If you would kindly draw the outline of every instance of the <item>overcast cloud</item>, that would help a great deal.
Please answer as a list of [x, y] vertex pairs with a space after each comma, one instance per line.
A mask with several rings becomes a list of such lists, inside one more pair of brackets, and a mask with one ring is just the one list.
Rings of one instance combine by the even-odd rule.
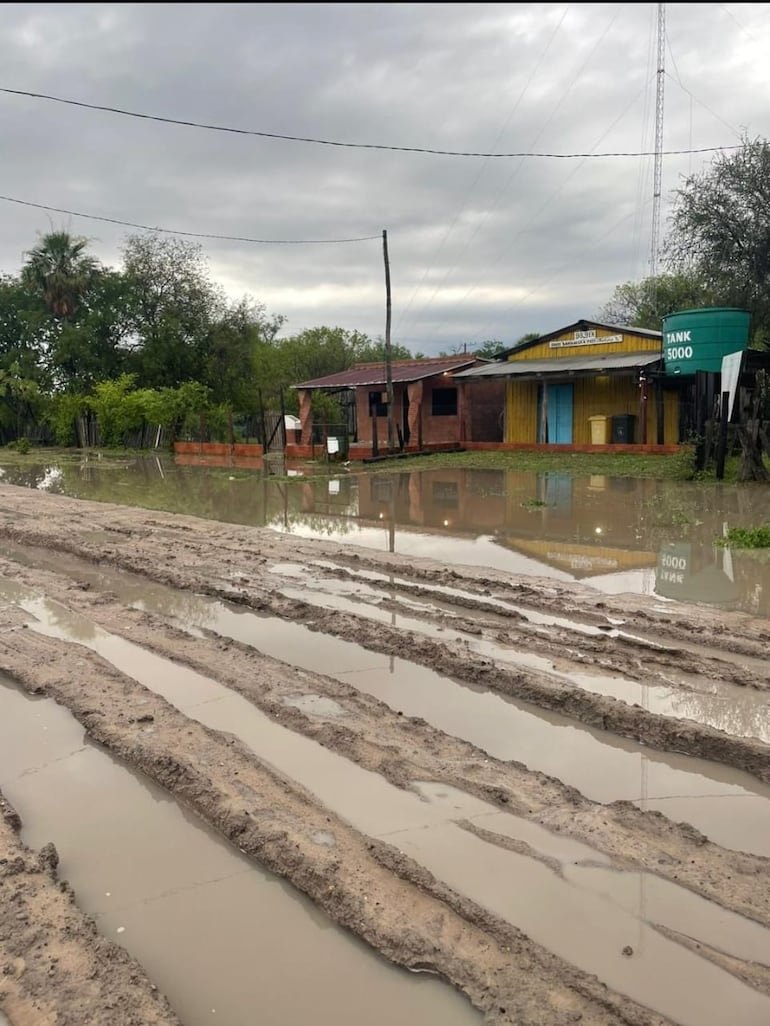
[[[580, 152], [654, 149], [656, 4], [3, 4], [0, 8], [0, 85], [167, 116], [272, 132], [337, 140], [459, 150]], [[0, 193], [32, 202], [178, 230], [277, 239], [326, 239], [388, 234], [393, 278], [393, 340], [427, 354], [496, 337], [509, 345], [527, 331], [551, 331], [580, 317], [594, 317], [618, 284], [648, 274], [652, 205], [652, 158], [490, 160], [328, 147], [208, 132], [0, 94]], [[770, 4], [666, 4], [665, 150], [735, 145], [742, 135], [770, 137]], [[205, 240], [211, 273], [235, 299], [246, 293], [287, 318], [287, 334], [318, 325], [341, 326], [379, 337], [385, 329], [383, 261], [380, 241], [324, 246], [263, 246]], [[39, 233], [61, 226], [91, 239], [93, 252], [105, 263], [118, 267], [127, 229], [0, 202], [0, 271], [15, 272]], [[709, 165], [709, 154], [665, 157], [663, 176], [664, 215], [681, 177]]]

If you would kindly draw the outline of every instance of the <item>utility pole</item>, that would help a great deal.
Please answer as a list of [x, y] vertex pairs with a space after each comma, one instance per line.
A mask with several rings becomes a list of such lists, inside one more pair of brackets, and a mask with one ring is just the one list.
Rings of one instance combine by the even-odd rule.
[[653, 280], [653, 288], [657, 270], [661, 213], [662, 172], [663, 154], [664, 110], [665, 60], [665, 44], [666, 40], [665, 23], [665, 4], [660, 2], [657, 6], [657, 61], [656, 94], [655, 147], [653, 183], [653, 202], [650, 259], [650, 276]]
[[394, 403], [394, 396], [392, 376], [391, 329], [391, 292], [390, 271], [387, 236], [387, 230], [382, 231], [386, 292], [386, 320], [385, 343], [385, 359], [387, 406], [387, 416], [388, 450], [390, 454], [396, 450], [395, 436]]

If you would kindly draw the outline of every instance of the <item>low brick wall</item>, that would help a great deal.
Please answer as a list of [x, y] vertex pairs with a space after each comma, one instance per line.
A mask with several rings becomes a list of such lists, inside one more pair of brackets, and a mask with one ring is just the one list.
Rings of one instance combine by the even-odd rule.
[[211, 442], [206, 443], [185, 441], [175, 441], [174, 446], [174, 453], [182, 455], [213, 456], [227, 456], [231, 455], [240, 457], [259, 458], [263, 457], [263, 448], [261, 444], [243, 443], [237, 443], [231, 446], [227, 443]]

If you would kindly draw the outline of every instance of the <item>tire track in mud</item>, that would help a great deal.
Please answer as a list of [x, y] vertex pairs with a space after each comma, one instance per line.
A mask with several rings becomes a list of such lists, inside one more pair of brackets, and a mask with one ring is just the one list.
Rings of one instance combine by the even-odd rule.
[[[153, 514], [58, 497], [34, 495], [33, 504], [60, 506], [67, 523], [55, 534], [46, 523], [33, 519], [29, 507], [22, 519], [5, 517], [1, 532], [19, 543], [40, 545], [137, 573], [157, 582], [213, 596], [306, 625], [388, 655], [400, 655], [458, 679], [493, 689], [653, 748], [712, 760], [747, 772], [770, 783], [770, 746], [750, 738], [735, 736], [685, 720], [666, 717], [578, 687], [534, 671], [512, 671], [467, 654], [460, 645], [452, 649], [383, 624], [373, 628], [360, 618], [284, 599], [259, 580], [272, 561], [263, 551], [276, 552], [276, 561], [295, 559], [302, 546], [268, 531], [211, 524], [191, 518]], [[751, 652], [756, 652], [753, 637], [770, 633], [765, 624], [740, 614], [728, 614], [736, 626], [749, 631]], [[561, 592], [549, 582], [548, 591], [571, 595], [568, 608], [554, 611], [552, 595], [544, 605], [554, 615], [576, 615], [574, 596], [578, 590]], [[112, 529], [121, 546], [117, 548], [88, 540], [88, 531]], [[381, 570], [387, 560], [377, 563], [370, 554], [364, 560], [348, 554], [343, 558]], [[475, 579], [464, 567], [462, 575], [457, 570], [443, 571], [444, 577], [453, 581]], [[438, 575], [439, 571], [408, 563], [410, 574]], [[694, 631], [692, 607], [688, 607], [687, 631]], [[513, 586], [527, 593], [536, 591], [530, 584]], [[715, 631], [711, 609], [702, 614]], [[88, 521], [76, 512], [79, 505], [88, 510]], [[140, 523], [132, 529], [125, 524], [133, 517]], [[200, 544], [192, 544], [192, 535], [202, 535]], [[242, 547], [238, 552], [231, 545], [240, 538]], [[6, 485], [5, 491], [29, 493]], [[741, 647], [738, 634], [730, 639]], [[310, 545], [315, 560], [320, 552]], [[173, 552], [168, 545], [175, 533]], [[252, 552], [258, 538], [260, 551]], [[401, 560], [399, 577], [405, 570]]]
[[[280, 701], [274, 697], [263, 701], [266, 709], [272, 700], [272, 715], [295, 730], [322, 741], [327, 747], [348, 755], [364, 765], [368, 760], [383, 776], [395, 782], [400, 778], [402, 784], [409, 779], [414, 779], [417, 769], [427, 768], [425, 758], [421, 761], [413, 754], [424, 745], [426, 752], [434, 752], [437, 762], [446, 754], [447, 746], [454, 743], [452, 757], [457, 768], [449, 780], [461, 788], [472, 791], [488, 799], [492, 797], [505, 804], [504, 798], [508, 798], [508, 802], [522, 804], [522, 781], [527, 779], [529, 790], [528, 801], [538, 794], [541, 805], [547, 804], [546, 789], [551, 788], [550, 795], [557, 793], [569, 799], [561, 804], [565, 812], [564, 825], [582, 820], [588, 843], [596, 845], [597, 838], [588, 836], [591, 831], [589, 824], [596, 818], [592, 804], [572, 794], [573, 801], [569, 800], [571, 789], [562, 787], [560, 792], [559, 783], [537, 774], [531, 774], [523, 767], [514, 768], [519, 775], [513, 787], [513, 777], [506, 776], [512, 772], [510, 764], [496, 764], [496, 760], [485, 760], [490, 769], [481, 774], [471, 771], [468, 766], [474, 758], [478, 759], [479, 752], [472, 747], [431, 729], [424, 723], [408, 720], [397, 728], [402, 732], [397, 744], [377, 743], [374, 735], [368, 735], [364, 732], [351, 731], [349, 725], [320, 724], [296, 709], [280, 709]], [[208, 525], [215, 538], [214, 542], [209, 538], [203, 543], [188, 547], [177, 543], [173, 552], [166, 554], [166, 558], [173, 564], [179, 561], [185, 563], [185, 568], [179, 570], [178, 565], [150, 572], [153, 560], [159, 565], [162, 558], [162, 536], [156, 534], [149, 551], [142, 551], [140, 559], [134, 553], [120, 552], [109, 545], [105, 551], [109, 561], [118, 566], [125, 566], [136, 571], [137, 565], [131, 565], [136, 558], [140, 572], [150, 579], [158, 580], [155, 574], [168, 575], [161, 579], [167, 584], [170, 576], [180, 575], [176, 579], [183, 581], [182, 588], [197, 590], [210, 594], [217, 594], [216, 590], [212, 591], [212, 582], [220, 581], [222, 585], [214, 583], [213, 588], [221, 587], [225, 597], [231, 600], [235, 599], [253, 608], [269, 609], [299, 622], [311, 622], [313, 626], [318, 626], [318, 612], [316, 608], [301, 610], [300, 617], [294, 616], [263, 587], [251, 587], [244, 603], [241, 584], [252, 584], [251, 580], [232, 585], [223, 579], [222, 571], [231, 569], [236, 559], [240, 560], [240, 572], [245, 571], [248, 576], [261, 574], [270, 564], [270, 559], [260, 554], [238, 555], [232, 536], [223, 548], [217, 541], [220, 525]], [[607, 833], [615, 835], [616, 858], [620, 856], [625, 845], [618, 834], [622, 827], [626, 832], [626, 839], [638, 829], [639, 833], [650, 834], [654, 839], [642, 858], [652, 863], [655, 857], [655, 839], [662, 845], [672, 844], [674, 838], [682, 854], [683, 846], [693, 855], [693, 881], [706, 867], [707, 875], [711, 874], [705, 886], [705, 892], [712, 891], [711, 896], [717, 900], [716, 893], [722, 890], [728, 895], [732, 887], [726, 881], [736, 873], [743, 873], [748, 882], [756, 883], [757, 879], [767, 878], [767, 867], [763, 861], [731, 852], [725, 852], [709, 844], [693, 830], [689, 835], [686, 828], [677, 827], [658, 817], [663, 821], [657, 834], [652, 827], [654, 818], [635, 809], [618, 805], [618, 809], [602, 807], [598, 814], [610, 819], [610, 824]], [[101, 611], [105, 616], [105, 626], [132, 639], [162, 652], [163, 645], [168, 645], [170, 653], [175, 632], [156, 617], [152, 617], [127, 610], [119, 612], [108, 596], [70, 591], [69, 602], [86, 612], [90, 609], [94, 619], [98, 620]], [[219, 642], [219, 649], [212, 649], [212, 638], [191, 639], [188, 634], [183, 637], [176, 631], [175, 643], [178, 650], [182, 642], [193, 651], [194, 658], [181, 657], [187, 662], [195, 663], [196, 658], [202, 672], [208, 672], [211, 676], [221, 680], [229, 686], [244, 693], [242, 688], [235, 687], [238, 673], [242, 674], [248, 664], [253, 677], [255, 664], [261, 667], [272, 665], [251, 653], [250, 661], [244, 645], [241, 652], [236, 644]], [[373, 848], [368, 849], [374, 860], [393, 869], [390, 863], [394, 861], [400, 870], [398, 876], [417, 882], [420, 887], [434, 895], [444, 887], [431, 877], [426, 881], [424, 869], [377, 840]], [[65, 530], [71, 530], [71, 536], [66, 542], [66, 546], [77, 555], [85, 556], [93, 561], [99, 561], [102, 548], [89, 543], [86, 537], [77, 538], [77, 531], [86, 533], [94, 530], [94, 517], [89, 517], [90, 523], [76, 525], [73, 521], [66, 525]], [[563, 1021], [577, 1021], [575, 1015], [563, 1016], [564, 1008], [548, 1007], [544, 1018], [527, 1018], [534, 1013], [536, 1000], [528, 1004], [516, 1006], [516, 1014], [520, 1015], [522, 1022], [556, 1023]], [[463, 903], [463, 910], [459, 912], [457, 902], [464, 903], [465, 899], [450, 891], [445, 895], [442, 890], [441, 900], [448, 903], [461, 918], [465, 917], [469, 922], [476, 923], [480, 915], [485, 924], [490, 915], [471, 903], [468, 910]], [[55, 549], [54, 536], [47, 524], [43, 531], [36, 529], [30, 532], [39, 544], [46, 544]], [[641, 1019], [609, 1018], [610, 1022], [649, 1022], [658, 1021], [657, 1017], [643, 1018], [651, 1014], [639, 1008], [631, 1008], [628, 1013], [642, 1015]], [[571, 1007], [574, 1012], [574, 994], [583, 994], [583, 982], [573, 986], [574, 971], [568, 970], [569, 982], [566, 994], [573, 1003]], [[516, 949], [519, 954], [526, 953], [524, 961], [531, 971], [532, 963], [526, 961], [532, 957], [529, 947], [533, 943], [517, 933], [516, 944], [525, 943]], [[361, 642], [361, 627], [351, 618], [352, 622], [344, 627], [351, 630], [351, 640]], [[376, 722], [377, 715], [383, 717], [383, 706], [372, 701], [370, 714], [372, 725]], [[494, 930], [503, 930], [503, 936], [510, 944], [510, 927], [499, 921], [494, 921]], [[174, 531], [174, 518], [168, 518], [172, 523], [165, 522], [162, 529], [168, 542]], [[124, 736], [113, 750], [131, 759], [135, 756], [129, 756]], [[419, 966], [433, 968], [452, 979], [434, 960], [428, 959]], [[209, 811], [203, 815], [215, 821], [218, 828], [223, 815]], [[610, 1016], [617, 1015], [615, 995], [604, 1007], [610, 1009]], [[328, 634], [335, 634], [332, 623], [324, 621], [320, 625]], [[125, 534], [126, 544], [130, 549], [137, 540], [133, 534]], [[283, 778], [278, 784], [285, 791], [297, 791]], [[185, 796], [191, 790], [185, 778], [179, 789]], [[747, 973], [745, 965], [732, 968], [736, 976]], [[471, 962], [470, 975], [474, 976], [478, 985], [478, 971], [476, 966]], [[227, 655], [228, 672], [233, 676], [228, 680], [222, 665]], [[504, 995], [506, 1002], [506, 1015], [511, 1012], [512, 1002]], [[557, 959], [559, 967], [557, 974], [561, 973], [563, 978], [565, 963]], [[359, 710], [366, 704], [359, 695], [355, 702]], [[388, 951], [381, 946], [383, 940], [375, 935], [374, 945]], [[10, 528], [6, 532], [19, 538], [22, 533]], [[229, 659], [233, 652], [244, 659], [240, 662]], [[401, 637], [401, 646], [395, 654], [404, 656], [403, 637]], [[91, 716], [89, 709], [80, 707], [80, 713], [87, 717]], [[589, 1011], [589, 1017], [599, 1014], [593, 1005]], [[291, 545], [291, 558], [297, 559], [296, 548]], [[249, 531], [251, 538], [262, 537], [259, 532]], [[73, 695], [69, 694], [65, 704], [76, 701]], [[175, 788], [177, 783], [172, 772], [169, 779]], [[286, 559], [288, 549], [284, 545], [281, 557]], [[412, 923], [401, 923], [402, 928], [411, 929]], [[346, 693], [349, 700], [353, 698], [353, 688]], [[699, 861], [696, 857], [700, 850], [705, 854]], [[260, 705], [254, 692], [250, 699]], [[413, 658], [411, 649], [414, 642], [409, 646], [408, 657]], [[428, 659], [435, 659], [435, 653], [428, 652]], [[599, 1019], [589, 1018], [585, 1022], [604, 1021]], [[326, 686], [331, 695], [330, 684], [327, 677]], [[720, 880], [714, 886], [715, 872]], [[556, 958], [546, 952], [547, 960]], [[591, 994], [591, 1002], [598, 1000], [595, 995]], [[657, 854], [658, 861], [662, 849], [658, 847]], [[103, 515], [104, 506], [96, 509]], [[452, 669], [451, 676], [457, 676], [456, 670]], [[146, 759], [146, 753], [142, 750], [141, 758]], [[332, 615], [335, 619], [340, 620], [338, 613]], [[392, 637], [387, 644], [392, 644], [396, 641]], [[389, 741], [394, 742], [398, 735], [394, 735]], [[388, 710], [389, 716], [395, 719], [395, 715]], [[522, 970], [517, 961], [517, 973]], [[201, 764], [208, 770], [206, 760]], [[626, 999], [620, 999], [623, 1005], [627, 1004]], [[435, 661], [427, 664], [435, 668]], [[194, 767], [199, 771], [201, 767], [194, 763]], [[503, 1017], [496, 1021], [510, 1021]], [[552, 823], [558, 826], [558, 817]], [[158, 773], [162, 772], [162, 768], [155, 768]], [[580, 826], [573, 832], [579, 834]], [[405, 573], [403, 565], [399, 573]], [[215, 565], [222, 560], [223, 566]], [[382, 732], [382, 719], [380, 719], [380, 729]], [[199, 796], [193, 800], [203, 801]], [[603, 992], [600, 984], [598, 994]], [[702, 883], [699, 889], [704, 894]], [[146, 519], [145, 515], [140, 515], [140, 519]], [[313, 552], [317, 559], [317, 548]], [[208, 570], [208, 581], [204, 578]], [[492, 997], [492, 1004], [498, 997]], [[195, 531], [202, 530], [196, 525]], [[377, 625], [378, 633], [382, 625]], [[276, 602], [275, 608], [270, 602]], [[193, 794], [198, 793], [192, 787]], [[358, 930], [355, 923], [352, 928]], [[279, 672], [272, 666], [272, 671]], [[484, 926], [485, 930], [493, 928]], [[370, 639], [367, 633], [367, 644]], [[96, 728], [96, 720], [92, 726]], [[504, 1015], [498, 1011], [498, 1016]], [[141, 531], [147, 530], [142, 526]], [[108, 622], [111, 616], [112, 623]]]
[[[420, 866], [384, 841], [363, 837], [328, 810], [317, 805], [303, 789], [275, 773], [235, 739], [209, 729], [178, 712], [163, 699], [118, 672], [92, 652], [18, 628], [18, 618], [5, 609], [0, 620], [0, 649], [4, 669], [30, 693], [48, 695], [70, 710], [92, 739], [146, 774], [195, 811], [246, 854], [293, 883], [336, 920], [399, 965], [435, 972], [465, 992], [491, 1023], [559, 1024], [578, 1021], [597, 1026], [668, 1026], [670, 1021], [609, 990], [594, 977], [580, 971], [531, 941], [516, 928], [448, 888]], [[312, 842], [318, 830], [335, 835], [335, 848]], [[136, 720], [152, 716], [154, 732], [148, 735]]]
[[[719, 847], [690, 826], [672, 823], [657, 812], [643, 812], [627, 801], [601, 806], [584, 798], [576, 789], [518, 763], [496, 759], [472, 745], [412, 717], [404, 717], [362, 691], [331, 678], [306, 671], [299, 673], [249, 646], [208, 631], [198, 638], [151, 614], [127, 608], [93, 586], [86, 590], [57, 574], [15, 566], [14, 578], [30, 589], [39, 589], [112, 633], [221, 682], [250, 701], [276, 721], [377, 772], [400, 788], [417, 779], [441, 780], [518, 814], [532, 817], [609, 854], [617, 864], [633, 870], [642, 868], [673, 880], [747, 916], [770, 923], [770, 891], [757, 893], [756, 877], [770, 874], [770, 860]], [[298, 690], [326, 696], [345, 715], [340, 719], [307, 714], [291, 704]], [[76, 579], [83, 568], [74, 562], [69, 569]], [[7, 572], [14, 565], [0, 562]]]
[[[763, 973], [766, 971], [757, 966], [748, 966], [744, 963], [742, 963], [742, 969], [744, 977], [748, 974], [747, 978], [755, 978], [760, 983], [764, 982], [764, 977]], [[741, 1010], [735, 1009], [737, 1017], [736, 1021], [741, 1021], [744, 1016], [748, 1013], [751, 1017], [745, 1021], [753, 1025], [754, 1020], [753, 1013], [748, 1012], [744, 1004], [746, 1000], [745, 992], [741, 995], [737, 995], [731, 1000], [737, 1000], [740, 1002]], [[752, 941], [749, 934], [745, 939], [743, 943], [744, 947], [744, 951], [749, 950], [754, 950], [758, 951], [763, 950], [766, 945], [764, 937], [760, 940], [756, 939]], [[207, 701], [200, 702], [200, 694], [198, 694], [194, 697], [192, 706], [188, 709], [184, 708], [190, 704], [190, 699], [187, 699], [181, 710], [183, 712], [192, 712], [194, 713], [203, 706], [209, 706]], [[463, 843], [460, 835], [457, 835], [453, 838], [447, 835], [446, 843], [441, 842], [441, 850], [445, 852], [453, 849], [459, 843]], [[727, 922], [722, 920], [724, 920], [724, 915], [719, 918], [720, 925], [717, 928], [716, 934], [712, 932], [707, 934], [707, 936], [714, 936], [718, 943], [725, 943], [719, 939], [724, 935], [724, 930], [728, 928]], [[88, 631], [87, 624], [78, 622], [76, 624], [74, 621], [72, 625], [75, 630], [75, 638], [88, 637]], [[140, 681], [146, 675], [149, 669], [155, 676], [158, 673], [163, 674], [163, 668], [157, 665], [153, 671], [150, 665], [141, 669], [139, 676]], [[333, 783], [334, 790], [329, 795], [331, 800], [333, 806], [339, 798], [334, 796], [338, 796], [342, 793], [339, 788], [341, 781], [338, 780]], [[508, 825], [509, 817], [507, 813], [502, 814], [496, 813], [493, 815], [496, 817], [495, 822], [501, 818], [500, 827], [504, 829], [508, 829]], [[691, 1009], [686, 1016], [685, 1020], [689, 1023], [696, 1023], [701, 1026], [701, 1023], [705, 1023], [707, 1020], [702, 1018], [702, 1014], [693, 1019]], [[49, 607], [49, 611], [57, 623], [66, 622], [61, 619], [65, 615], [63, 610], [58, 611]], [[374, 821], [371, 821], [371, 826], [366, 827], [366, 832], [370, 834], [372, 829], [377, 829], [374, 824], [376, 822], [381, 824], [379, 828], [381, 831], [382, 827], [382, 821], [380, 816], [376, 815]], [[489, 849], [485, 846], [481, 846], [487, 849], [483, 852], [479, 851], [476, 855], [476, 858], [480, 856], [489, 861], [490, 856]], [[318, 775], [314, 772], [309, 779], [309, 780], [314, 782], [309, 785], [315, 790], [317, 786]], [[536, 842], [540, 844], [546, 843], [546, 850], [549, 848], [554, 851], [554, 845], [552, 841], [546, 841], [542, 838]], [[131, 660], [131, 664], [134, 668], [135, 673], [138, 665], [137, 660], [138, 657], [136, 653], [132, 656], [128, 653]], [[577, 897], [579, 905], [584, 899], [578, 897], [580, 891], [576, 892], [572, 892], [572, 896], [569, 900], [571, 905]], [[273, 752], [277, 754], [278, 750], [282, 750], [287, 741], [285, 740], [281, 741], [277, 741], [280, 749], [276, 749], [274, 744], [272, 748]], [[556, 843], [556, 850], [562, 851], [562, 859], [564, 856], [564, 842], [560, 840]], [[408, 844], [406, 835], [401, 831], [399, 838], [400, 845]], [[355, 791], [363, 783], [363, 780], [358, 782], [354, 781], [350, 782]], [[586, 852], [592, 860], [595, 860], [596, 856], [590, 856], [590, 850], [583, 849], [582, 858], [585, 858]], [[260, 731], [260, 748], [263, 747], [261, 743], [267, 740], [263, 731]], [[491, 825], [489, 814], [488, 812], [481, 818], [487, 823]], [[721, 1026], [721, 1020], [718, 1015], [716, 1020], [713, 1020], [713, 1011], [711, 1017], [707, 1016], [709, 1022], [715, 1021], [720, 1023]], [[443, 827], [439, 826], [438, 831], [451, 829], [448, 822]], [[728, 944], [733, 943], [740, 944], [739, 936], [736, 936], [732, 942], [727, 942]], [[589, 931], [589, 935], [584, 939], [581, 935], [581, 947], [583, 947], [585, 942], [592, 931]], [[674, 957], [675, 959], [675, 952], [671, 951], [667, 957], [667, 961]], [[291, 772], [291, 767], [295, 764], [293, 759], [290, 758], [289, 765], [289, 772]], [[726, 984], [720, 982], [719, 987], [719, 993], [721, 993]], [[705, 988], [707, 985], [707, 980], [705, 979], [701, 981], [700, 986]], [[143, 713], [139, 720], [143, 721], [147, 719], [147, 714], [143, 712]], [[489, 907], [489, 897], [484, 899], [484, 903], [488, 909]], [[627, 978], [627, 985], [633, 987], [632, 980], [631, 978]], [[171, 690], [175, 693], [179, 690], [178, 686], [174, 686]], [[648, 936], [647, 945], [652, 941], [652, 935]], [[656, 978], [659, 984], [663, 983], [662, 979], [658, 979], [657, 972], [656, 973]], [[649, 992], [645, 986], [642, 991], [645, 995]], [[659, 1004], [661, 998], [658, 996], [654, 1003]], [[279, 756], [279, 761], [285, 761], [285, 756]], [[669, 994], [667, 1001], [672, 1001], [673, 995]], [[679, 980], [678, 970], [673, 979]], [[569, 874], [571, 875], [576, 871], [572, 870], [568, 870]], [[611, 968], [607, 965], [605, 965], [605, 972]], [[648, 964], [647, 968], [647, 972], [651, 972], [651, 968]], [[492, 905], [496, 904], [496, 899], [492, 899]], [[745, 943], [749, 943], [749, 949], [745, 948]], [[573, 856], [571, 853], [570, 857], [578, 856], [576, 851]], [[200, 688], [196, 686], [195, 690], [199, 692]], [[712, 992], [712, 1001], [716, 995]], [[564, 898], [566, 898], [568, 892], [565, 891]], [[638, 992], [639, 983], [637, 982], [636, 986]], [[682, 995], [681, 994], [678, 1000], [682, 1001]], [[698, 928], [695, 926], [696, 934], [698, 933]], [[272, 760], [276, 756], [274, 755], [270, 756]], [[745, 953], [742, 957], [745, 959], [747, 957]], [[157, 727], [153, 726], [152, 730], [154, 731]], [[692, 974], [692, 967], [688, 971]], [[30, 632], [27, 632], [27, 641]], [[238, 722], [242, 722], [240, 716]], [[452, 873], [451, 867], [447, 867]], [[700, 901], [700, 899], [692, 899], [696, 901]], [[670, 970], [665, 971], [673, 971], [673, 966]], [[650, 955], [652, 958], [652, 951], [650, 951]], [[347, 772], [348, 776], [350, 771], [342, 771]], [[189, 684], [193, 684], [192, 679]], [[246, 735], [241, 735], [245, 739]], [[268, 745], [268, 751], [270, 751], [270, 747]], [[556, 840], [555, 835], [552, 840]], [[629, 882], [633, 883], [633, 878]], [[701, 1009], [701, 1013], [706, 1009]], [[672, 890], [677, 891], [676, 887]], [[596, 912], [600, 911], [597, 907]], [[135, 648], [135, 646], [131, 646], [131, 648]], [[326, 790], [328, 793], [328, 785]], [[422, 829], [418, 832], [422, 833]], [[609, 879], [606, 883], [610, 883]], [[548, 886], [552, 888], [552, 884]], [[743, 931], [745, 934], [745, 926]], [[757, 947], [757, 943], [759, 943], [759, 947]], [[769, 1005], [768, 1011], [770, 1011], [770, 1007]], [[304, 776], [307, 777], [307, 772]], [[307, 781], [305, 786], [308, 786]], [[478, 810], [475, 814], [478, 815]], [[684, 966], [681, 967], [684, 971]], [[664, 1000], [664, 1005], [667, 1003]], [[685, 1001], [685, 1006], [688, 1004]], [[755, 932], [756, 934], [756, 928], [754, 928]], [[699, 908], [702, 906], [696, 906]], [[680, 920], [674, 920], [678, 922]], [[694, 983], [694, 980], [690, 982]], [[762, 933], [761, 929], [759, 932]], [[318, 768], [320, 771], [320, 766]]]

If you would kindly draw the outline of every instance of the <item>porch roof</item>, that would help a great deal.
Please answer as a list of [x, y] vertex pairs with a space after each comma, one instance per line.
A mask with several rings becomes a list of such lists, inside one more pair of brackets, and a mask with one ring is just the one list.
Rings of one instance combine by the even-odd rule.
[[612, 375], [650, 366], [661, 360], [660, 349], [630, 353], [620, 353], [588, 356], [508, 361], [501, 361], [476, 367], [456, 373], [454, 377], [460, 380], [497, 379], [536, 379], [540, 378], [592, 376], [599, 374]]
[[[451, 357], [428, 358], [405, 361], [393, 361], [391, 365], [392, 379], [394, 383], [412, 382], [442, 374], [448, 374], [473, 365], [477, 360], [471, 355], [465, 354]], [[298, 389], [331, 389], [354, 388], [364, 386], [384, 386], [386, 382], [386, 370], [384, 362], [355, 365], [347, 370], [323, 377], [301, 382], [291, 387]]]

